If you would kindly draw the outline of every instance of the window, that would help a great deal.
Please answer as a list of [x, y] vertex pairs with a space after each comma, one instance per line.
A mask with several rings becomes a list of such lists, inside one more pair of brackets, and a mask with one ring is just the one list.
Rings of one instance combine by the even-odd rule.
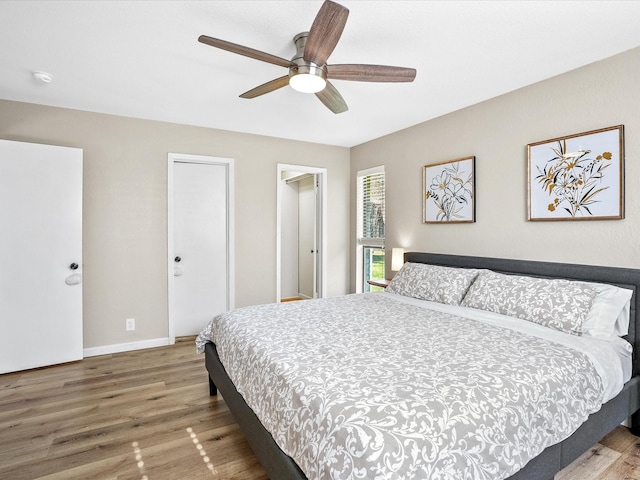
[[357, 259], [356, 292], [367, 292], [381, 289], [370, 285], [366, 281], [372, 278], [385, 278], [385, 251], [384, 247], [385, 235], [385, 178], [384, 167], [378, 167], [358, 172], [357, 177]]

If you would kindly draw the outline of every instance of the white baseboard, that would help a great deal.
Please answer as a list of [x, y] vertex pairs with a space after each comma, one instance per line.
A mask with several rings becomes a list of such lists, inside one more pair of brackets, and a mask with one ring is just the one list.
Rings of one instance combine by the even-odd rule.
[[110, 354], [156, 347], [169, 345], [169, 337], [160, 338], [127, 343], [108, 345], [96, 347], [86, 348], [83, 351], [83, 357], [89, 357]]

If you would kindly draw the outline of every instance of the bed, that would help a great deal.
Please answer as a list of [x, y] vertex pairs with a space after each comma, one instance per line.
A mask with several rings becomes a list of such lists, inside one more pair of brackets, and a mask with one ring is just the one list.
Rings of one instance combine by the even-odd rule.
[[[458, 474], [446, 473], [448, 468], [460, 458], [437, 462], [439, 470], [430, 470], [421, 459], [431, 455], [432, 450], [417, 452], [416, 442], [420, 442], [412, 438], [412, 431], [403, 431], [402, 442], [397, 442], [394, 453], [378, 451], [378, 447], [389, 438], [383, 428], [377, 430], [366, 430], [361, 425], [352, 426], [358, 422], [342, 422], [350, 425], [348, 431], [352, 433], [345, 437], [343, 432], [335, 436], [342, 439], [347, 446], [339, 446], [338, 450], [343, 453], [323, 463], [359, 461], [359, 457], [355, 460], [351, 451], [348, 456], [343, 451], [350, 449], [358, 451], [364, 458], [385, 457], [378, 465], [390, 465], [393, 471], [394, 466], [410, 458], [415, 458], [407, 473], [400, 476], [381, 470], [376, 473], [364, 470], [361, 465], [352, 464], [347, 474], [339, 465], [323, 470], [322, 467], [304, 463], [304, 460], [299, 460], [305, 471], [310, 472], [308, 477], [290, 455], [283, 452], [283, 448], [299, 457], [301, 450], [318, 448], [319, 443], [301, 439], [298, 445], [289, 445], [287, 438], [302, 423], [315, 423], [319, 431], [327, 428], [318, 417], [301, 419], [296, 411], [296, 403], [306, 408], [300, 408], [301, 411], [307, 408], [309, 404], [316, 402], [314, 393], [319, 389], [338, 399], [333, 407], [342, 408], [342, 397], [350, 397], [353, 387], [336, 381], [334, 386], [331, 376], [319, 379], [317, 372], [312, 374], [317, 376], [311, 379], [311, 384], [301, 387], [304, 394], [297, 396], [287, 408], [274, 408], [272, 404], [264, 404], [272, 396], [272, 392], [286, 390], [286, 375], [280, 375], [277, 370], [288, 368], [288, 360], [283, 357], [279, 368], [258, 363], [251, 367], [247, 365], [236, 365], [235, 367], [228, 364], [233, 363], [234, 354], [226, 354], [227, 368], [224, 367], [216, 345], [212, 342], [210, 326], [198, 338], [199, 348], [205, 352], [205, 364], [209, 374], [210, 395], [216, 395], [219, 389], [235, 418], [244, 432], [248, 442], [272, 480], [303, 480], [309, 478], [484, 478], [536, 479], [548, 480], [597, 442], [605, 435], [621, 423], [629, 419], [633, 433], [637, 433], [640, 420], [640, 361], [635, 353], [638, 350], [640, 339], [635, 335], [639, 324], [637, 288], [640, 286], [640, 270], [610, 267], [462, 256], [431, 254], [430, 253], [405, 253], [405, 260], [408, 264], [423, 266], [429, 269], [445, 268], [463, 272], [464, 277], [476, 272], [470, 286], [466, 288], [461, 301], [471, 301], [465, 307], [472, 305], [474, 299], [481, 303], [491, 296], [485, 289], [497, 280], [510, 282], [525, 278], [535, 283], [537, 278], [546, 283], [546, 278], [553, 282], [558, 279], [572, 280], [571, 287], [575, 290], [569, 290], [572, 304], [577, 309], [581, 307], [575, 303], [580, 301], [581, 295], [593, 291], [581, 284], [575, 288], [575, 282], [595, 282], [595, 284], [611, 284], [633, 292], [628, 304], [628, 332], [623, 338], [628, 342], [629, 350], [633, 347], [633, 357], [631, 353], [626, 367], [621, 367], [621, 371], [628, 370], [621, 378], [606, 380], [604, 376], [593, 374], [593, 371], [616, 370], [601, 363], [599, 369], [591, 366], [588, 375], [580, 370], [565, 373], [575, 380], [571, 386], [559, 388], [552, 383], [544, 387], [554, 394], [551, 396], [558, 405], [567, 404], [564, 411], [554, 411], [550, 418], [554, 418], [549, 425], [536, 423], [542, 416], [508, 403], [496, 403], [491, 398], [481, 396], [482, 389], [475, 384], [484, 381], [492, 384], [502, 380], [487, 378], [477, 372], [472, 375], [477, 366], [464, 369], [465, 381], [473, 383], [473, 388], [466, 387], [460, 392], [449, 392], [455, 398], [457, 394], [465, 399], [460, 408], [464, 410], [469, 408], [468, 405], [488, 405], [493, 417], [485, 412], [476, 412], [478, 418], [506, 424], [508, 435], [521, 443], [547, 433], [550, 434], [550, 424], [562, 424], [568, 430], [552, 433], [562, 439], [549, 445], [539, 452], [531, 449], [539, 442], [531, 440], [532, 445], [518, 445], [514, 447], [495, 438], [485, 439], [492, 436], [492, 426], [481, 434], [468, 435], [466, 428], [467, 420], [461, 420], [456, 425], [457, 430], [447, 436], [459, 436], [469, 450], [455, 453], [464, 460], [477, 454], [478, 445], [474, 444], [469, 439], [483, 437], [483, 441], [493, 442], [487, 444], [491, 455], [497, 456], [496, 449], [500, 450], [500, 462], [489, 462], [482, 466], [482, 471], [473, 471], [478, 468], [475, 463], [471, 470]], [[539, 351], [563, 350], [559, 355], [574, 355], [576, 347], [567, 348], [558, 346], [566, 340], [591, 342], [587, 335], [571, 335], [576, 331], [562, 331], [559, 337], [538, 338], [526, 341], [530, 352], [523, 351], [525, 343], [521, 340], [533, 329], [535, 335], [543, 331], [542, 337], [556, 335], [556, 330], [571, 329], [576, 325], [552, 325], [553, 328], [547, 328], [549, 325], [530, 324], [524, 321], [526, 331], [516, 332], [510, 325], [507, 342], [500, 350], [510, 348], [510, 344], [516, 345], [513, 350], [525, 356], [519, 361], [530, 359], [532, 366], [545, 361], [553, 355], [539, 355], [537, 359], [536, 344]], [[446, 337], [449, 331], [460, 339], [460, 345], [465, 345], [468, 350], [470, 339], [465, 337], [483, 335], [492, 341], [481, 344], [501, 341], [499, 337], [503, 335], [498, 327], [471, 319], [462, 321], [457, 314], [452, 314], [447, 310], [429, 325], [423, 338], [440, 329]], [[415, 309], [423, 306], [415, 306], [404, 299], [389, 306], [389, 302], [399, 299], [383, 300], [386, 297], [394, 297], [394, 293], [353, 295], [331, 301], [330, 299], [324, 301], [334, 303], [358, 301], [347, 308], [357, 309], [358, 312], [365, 312], [367, 308], [386, 312], [388, 320], [395, 315], [389, 312], [406, 312], [403, 322], [418, 316]], [[409, 392], [404, 383], [399, 383], [395, 378], [393, 385], [401, 385], [392, 396], [398, 394], [401, 401], [396, 402], [407, 407], [406, 411], [418, 411], [417, 420], [407, 420], [402, 427], [407, 430], [407, 426], [417, 425], [416, 430], [432, 429], [443, 422], [436, 422], [424, 412], [434, 412], [434, 405], [425, 400], [415, 403], [415, 392]], [[379, 341], [374, 339], [374, 347], [382, 350], [373, 357], [368, 357], [369, 369], [385, 378], [385, 369], [379, 367], [387, 362], [392, 367], [397, 359], [395, 346], [398, 340], [382, 338]], [[255, 371], [257, 376], [266, 378], [265, 384], [253, 393], [245, 392], [245, 396], [250, 399], [247, 402], [231, 380], [227, 371], [230, 367], [234, 373], [231, 376], [239, 378], [238, 370], [248, 375], [247, 369]], [[340, 345], [335, 349], [321, 346], [316, 347], [313, 341], [304, 347], [304, 352], [298, 353], [304, 359], [312, 350], [317, 350], [322, 355], [319, 360], [309, 360], [309, 364], [327, 365], [329, 369], [333, 365], [347, 368], [350, 362], [337, 357], [330, 362], [327, 359], [331, 356], [341, 355]], [[375, 386], [365, 382], [355, 382], [366, 395], [364, 400], [368, 412], [375, 410], [374, 405], [381, 405], [379, 399], [392, 394], [380, 384], [376, 390]], [[270, 311], [275, 316], [284, 314], [278, 309], [282, 307], [276, 304], [269, 306], [242, 308], [236, 323], [242, 325], [242, 311], [247, 315], [270, 315]], [[345, 333], [340, 333], [342, 338], [350, 338], [352, 342], [360, 336], [374, 336], [379, 321], [373, 321], [366, 331], [348, 330], [354, 327], [345, 326]], [[439, 380], [439, 372], [451, 368], [441, 356], [435, 364], [427, 364], [429, 382]], [[513, 418], [522, 416], [536, 429], [535, 433], [520, 433], [521, 425], [508, 430]], [[278, 349], [274, 335], [274, 352], [278, 355], [286, 355], [288, 348], [281, 346]], [[495, 314], [482, 311], [480, 314], [492, 319], [494, 315], [502, 323], [503, 315], [499, 312]], [[424, 360], [415, 356], [415, 353], [407, 354], [411, 365], [417, 364]], [[522, 385], [532, 383], [526, 375], [526, 367], [521, 368], [523, 377], [519, 380]], [[584, 358], [591, 358], [591, 352], [576, 354], [580, 361], [592, 365]], [[421, 377], [426, 375], [417, 368], [415, 372], [410, 368], [405, 375]], [[383, 412], [382, 419], [391, 418], [387, 405], [377, 408]], [[470, 333], [471, 324], [482, 323], [480, 333]], [[410, 325], [406, 338], [419, 336], [411, 334], [419, 325]], [[454, 322], [461, 327], [458, 333], [444, 322]], [[238, 348], [245, 351], [253, 351], [257, 345], [247, 345]], [[576, 399], [576, 392], [584, 392], [588, 400]], [[557, 393], [567, 391], [568, 399], [556, 398]], [[272, 424], [276, 420], [284, 422], [284, 425], [274, 429]], [[326, 407], [330, 418], [337, 416], [336, 411]], [[429, 397], [433, 392], [421, 392], [421, 399]], [[312, 335], [301, 327], [301, 335], [308, 337]], [[532, 457], [523, 459], [520, 456], [524, 450]], [[400, 279], [393, 279], [398, 285], [395, 292], [403, 285]], [[538, 375], [550, 382], [551, 374]], [[270, 433], [262, 424], [268, 424], [275, 433]], [[260, 333], [261, 338], [271, 334], [266, 330]], [[564, 359], [556, 360], [564, 365], [571, 363]], [[351, 349], [352, 345], [342, 347], [358, 351], [362, 346]], [[243, 364], [246, 359], [237, 358], [236, 363]], [[341, 392], [331, 390], [335, 386], [338, 389], [350, 390]], [[308, 456], [317, 454], [317, 451], [306, 452]], [[598, 403], [598, 398], [606, 399], [604, 404]], [[350, 406], [344, 406], [344, 411], [349, 413]], [[328, 312], [327, 317], [333, 318], [336, 315]], [[482, 278], [485, 283], [480, 287], [479, 279]], [[397, 417], [390, 421], [398, 425]], [[262, 422], [254, 411], [260, 412]], [[560, 292], [564, 287], [553, 287]], [[379, 417], [374, 422], [384, 423]], [[467, 356], [476, 359], [460, 348]], [[370, 371], [362, 376], [369, 378]], [[334, 342], [342, 342], [336, 336]], [[361, 446], [366, 443], [368, 451]], [[519, 302], [510, 302], [512, 307]], [[296, 315], [305, 316], [304, 311]], [[444, 356], [455, 356], [456, 352]], [[570, 426], [571, 421], [579, 423]], [[536, 403], [544, 403], [536, 398]], [[452, 415], [447, 408], [447, 416]], [[481, 278], [477, 272], [483, 272]], [[478, 285], [474, 295], [472, 291]], [[447, 389], [440, 388], [439, 393]], [[534, 395], [531, 391], [526, 396]], [[308, 308], [315, 304], [310, 302]], [[265, 417], [282, 417], [277, 419]], [[474, 349], [482, 345], [474, 345]], [[511, 388], [503, 390], [511, 392]], [[433, 365], [438, 365], [438, 368], [433, 368]], [[404, 400], [412, 399], [410, 403]], [[455, 422], [449, 422], [449, 416], [446, 424]], [[378, 359], [384, 360], [379, 364]], [[271, 387], [267, 382], [272, 381]], [[323, 352], [327, 352], [322, 359]], [[584, 418], [573, 418], [573, 417], [584, 417]]]

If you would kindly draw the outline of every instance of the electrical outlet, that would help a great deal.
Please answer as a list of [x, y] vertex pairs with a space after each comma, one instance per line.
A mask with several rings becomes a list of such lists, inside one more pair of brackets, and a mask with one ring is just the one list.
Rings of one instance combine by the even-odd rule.
[[129, 331], [134, 331], [135, 329], [135, 318], [129, 318], [127, 319], [126, 320], [126, 330]]

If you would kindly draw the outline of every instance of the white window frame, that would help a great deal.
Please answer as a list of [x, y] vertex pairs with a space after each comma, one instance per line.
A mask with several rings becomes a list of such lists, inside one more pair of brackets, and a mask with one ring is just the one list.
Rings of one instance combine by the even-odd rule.
[[[362, 228], [363, 206], [361, 201], [362, 197], [362, 185], [361, 178], [371, 175], [385, 173], [384, 165], [374, 167], [358, 171], [356, 175], [356, 286], [356, 293], [362, 293], [364, 285], [364, 247], [378, 247], [384, 249], [385, 243], [384, 239], [362, 238]], [[385, 179], [385, 190], [386, 188], [386, 177]]]

